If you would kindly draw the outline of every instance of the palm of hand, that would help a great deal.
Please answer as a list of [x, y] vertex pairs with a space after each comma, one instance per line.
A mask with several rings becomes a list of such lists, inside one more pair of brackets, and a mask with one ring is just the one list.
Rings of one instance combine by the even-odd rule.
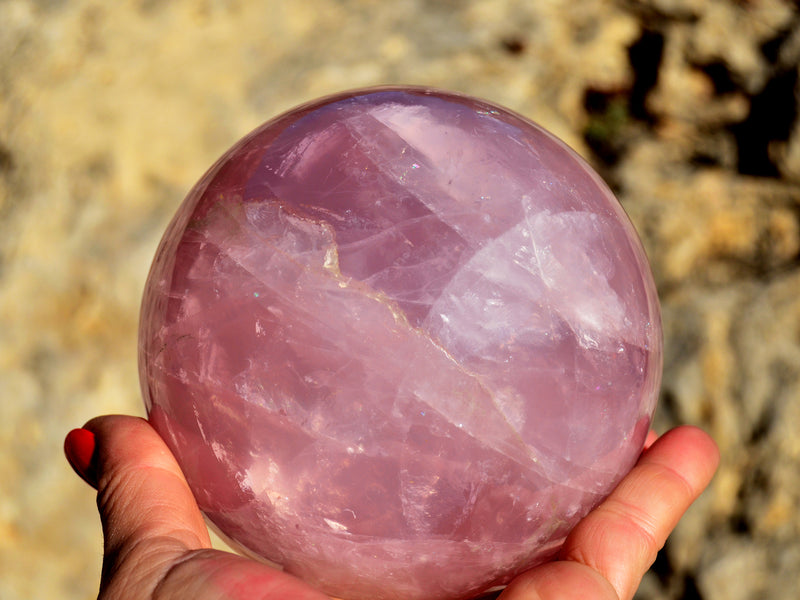
[[[76, 471], [98, 491], [97, 499], [105, 538], [104, 561], [99, 599], [194, 598], [201, 600], [326, 600], [326, 596], [294, 577], [257, 562], [212, 548], [205, 523], [178, 465], [156, 432], [141, 418], [108, 415], [91, 420], [84, 429], [71, 432], [65, 443], [66, 453]], [[602, 504], [583, 519], [568, 537], [557, 560], [532, 569], [516, 578], [500, 596], [498, 600], [538, 600], [564, 598], [630, 599], [647, 569], [686, 509], [709, 483], [720, 458], [715, 444], [703, 431], [692, 427], [678, 427], [656, 440], [653, 434], [637, 465]], [[91, 447], [77, 448], [78, 440], [90, 440]]]

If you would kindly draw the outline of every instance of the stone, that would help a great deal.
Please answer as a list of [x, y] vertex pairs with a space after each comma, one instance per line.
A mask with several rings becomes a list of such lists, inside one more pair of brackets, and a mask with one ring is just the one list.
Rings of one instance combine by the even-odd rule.
[[394, 87], [347, 92], [303, 105], [259, 127], [222, 156], [191, 191], [165, 233], [147, 280], [140, 323], [140, 377], [149, 420], [173, 450], [209, 523], [243, 553], [268, 559], [331, 595], [348, 599], [464, 599], [507, 582], [515, 575], [554, 556], [573, 526], [608, 494], [637, 460], [651, 422], [661, 378], [662, 345], [659, 306], [645, 253], [624, 211], [601, 179], [566, 145], [523, 117], [484, 101], [429, 89]]

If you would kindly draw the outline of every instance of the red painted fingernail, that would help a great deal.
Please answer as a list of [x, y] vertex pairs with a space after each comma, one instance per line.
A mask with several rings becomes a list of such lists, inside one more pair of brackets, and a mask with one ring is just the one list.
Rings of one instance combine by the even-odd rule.
[[67, 434], [64, 443], [64, 450], [67, 460], [78, 475], [92, 487], [97, 488], [97, 480], [95, 452], [96, 445], [95, 436], [91, 431], [82, 428], [78, 429], [74, 429]]

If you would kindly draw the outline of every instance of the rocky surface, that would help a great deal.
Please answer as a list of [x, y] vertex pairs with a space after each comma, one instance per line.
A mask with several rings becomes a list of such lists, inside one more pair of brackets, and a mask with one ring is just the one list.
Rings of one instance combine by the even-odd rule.
[[720, 444], [723, 460], [712, 486], [681, 523], [640, 588], [640, 599], [795, 599], [800, 582], [800, 440], [795, 432], [800, 419], [800, 121], [797, 116], [800, 15], [790, 0], [577, 0], [567, 5], [506, 0], [376, 2], [315, 0], [302, 3], [181, 0], [176, 2], [3, 0], [0, 4], [0, 398], [0, 599], [91, 598], [96, 594], [101, 547], [92, 494], [70, 471], [60, 452], [65, 431], [104, 411], [142, 414], [135, 360], [138, 310], [144, 278], [163, 227], [189, 188], [218, 155], [260, 122], [297, 103], [340, 89], [380, 83], [423, 83], [485, 97], [525, 114], [559, 135], [594, 164], [615, 189], [644, 239], [661, 293], [665, 331], [665, 376], [657, 423], [660, 430], [682, 421], [706, 426]]

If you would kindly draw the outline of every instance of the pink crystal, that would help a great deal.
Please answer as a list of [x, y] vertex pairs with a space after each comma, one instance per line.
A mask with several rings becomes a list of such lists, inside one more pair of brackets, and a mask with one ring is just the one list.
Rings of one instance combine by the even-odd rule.
[[573, 152], [542, 128], [500, 107], [468, 97], [416, 88], [383, 88], [346, 93], [301, 106], [261, 126], [226, 153], [190, 192], [165, 234], [151, 270], [144, 297], [140, 336], [140, 376], [150, 420], [173, 450], [208, 520], [242, 551], [270, 559], [332, 595], [350, 599], [463, 599], [510, 580], [515, 574], [552, 557], [576, 522], [608, 494], [638, 458], [655, 406], [661, 371], [661, 334], [656, 291], [642, 247], [621, 207], [599, 177]]

